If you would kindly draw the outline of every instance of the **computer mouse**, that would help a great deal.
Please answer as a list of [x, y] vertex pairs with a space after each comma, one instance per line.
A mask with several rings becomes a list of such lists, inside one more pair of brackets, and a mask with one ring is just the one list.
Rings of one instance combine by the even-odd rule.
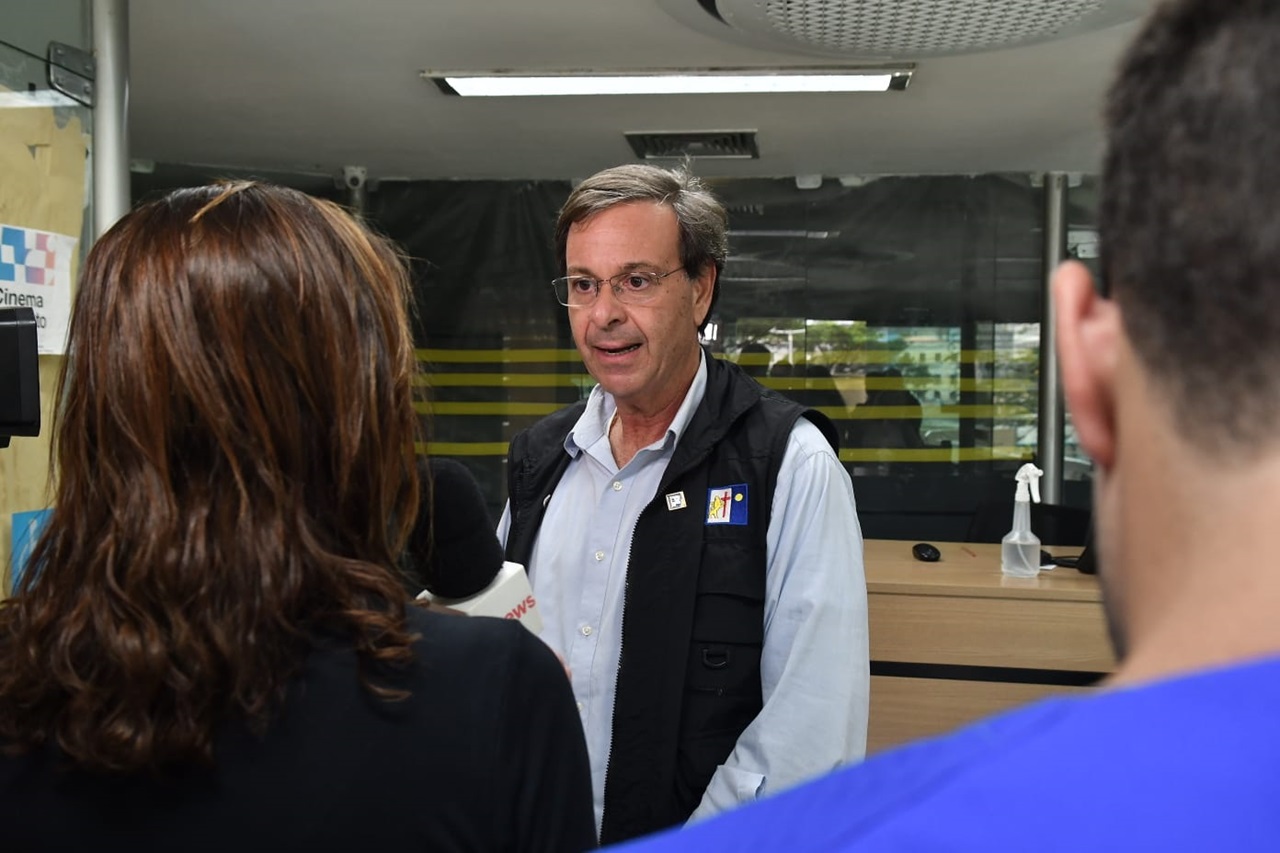
[[1040, 565], [1056, 565], [1054, 557], [1047, 550], [1041, 549], [1040, 552]]
[[912, 546], [912, 555], [917, 560], [925, 562], [935, 562], [939, 560], [941, 555], [939, 550], [931, 544], [922, 542]]

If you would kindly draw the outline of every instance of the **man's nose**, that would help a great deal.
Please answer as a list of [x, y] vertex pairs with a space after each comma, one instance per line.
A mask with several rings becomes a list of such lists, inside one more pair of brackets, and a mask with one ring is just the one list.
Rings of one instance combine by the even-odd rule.
[[594, 323], [603, 327], [622, 320], [625, 316], [625, 307], [618, 297], [611, 283], [603, 280], [599, 285], [596, 297], [588, 309], [591, 313], [591, 318]]

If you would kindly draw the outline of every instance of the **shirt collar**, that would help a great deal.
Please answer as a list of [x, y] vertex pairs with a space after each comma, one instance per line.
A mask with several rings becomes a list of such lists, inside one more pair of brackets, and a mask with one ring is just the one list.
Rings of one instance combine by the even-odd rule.
[[[611, 418], [616, 410], [616, 404], [612, 395], [606, 392], [597, 383], [588, 397], [586, 408], [564, 441], [564, 447], [571, 457], [576, 457], [581, 450], [604, 438]], [[663, 447], [671, 447], [679, 440], [705, 395], [707, 380], [706, 351], [699, 348], [699, 365], [692, 382], [663, 439]]]

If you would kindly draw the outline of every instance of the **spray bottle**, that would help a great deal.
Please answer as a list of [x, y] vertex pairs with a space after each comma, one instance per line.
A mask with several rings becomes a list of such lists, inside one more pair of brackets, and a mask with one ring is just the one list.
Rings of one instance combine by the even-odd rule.
[[1036, 503], [1041, 501], [1038, 484], [1043, 471], [1031, 463], [1026, 463], [1018, 471], [1015, 478], [1017, 483], [1015, 495], [1012, 529], [1002, 540], [1002, 573], [1016, 577], [1034, 577], [1038, 575], [1040, 562], [1040, 539], [1031, 531], [1030, 518], [1030, 502], [1033, 497]]

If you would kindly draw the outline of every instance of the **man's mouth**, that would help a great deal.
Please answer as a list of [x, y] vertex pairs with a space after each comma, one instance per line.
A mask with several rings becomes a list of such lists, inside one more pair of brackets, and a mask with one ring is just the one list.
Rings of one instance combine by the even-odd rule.
[[597, 346], [596, 349], [605, 354], [610, 355], [619, 355], [628, 353], [639, 348], [640, 344], [633, 344], [628, 346], [612, 348], [601, 346]]

